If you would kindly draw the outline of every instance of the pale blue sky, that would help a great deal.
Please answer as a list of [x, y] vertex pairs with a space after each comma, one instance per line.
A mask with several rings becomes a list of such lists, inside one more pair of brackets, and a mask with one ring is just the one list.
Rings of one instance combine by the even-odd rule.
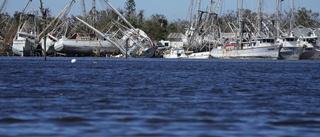
[[[156, 13], [165, 15], [169, 20], [169, 21], [173, 21], [178, 19], [187, 20], [190, 3], [190, 0], [135, 0], [137, 11], [141, 10], [145, 10], [145, 17], [147, 18]], [[44, 0], [44, 7], [49, 7], [52, 12], [52, 16], [57, 15], [70, 0]], [[320, 0], [294, 0], [296, 9], [299, 7], [305, 7], [315, 12], [320, 12]], [[4, 8], [5, 12], [13, 13], [15, 11], [22, 11], [23, 7], [24, 7], [28, 0], [8, 0], [8, 3], [5, 9]], [[237, 4], [237, 0], [223, 0], [221, 7], [219, 11], [220, 14], [226, 13], [228, 10], [232, 10], [236, 11]], [[263, 8], [264, 12], [271, 13], [275, 11], [275, 7], [276, 0], [264, 0], [265, 4]], [[244, 0], [244, 8], [250, 9], [253, 11], [257, 11], [257, 0]], [[117, 8], [124, 9], [127, 0], [108, 0], [112, 5]], [[77, 15], [82, 13], [81, 6], [81, 0], [77, 0], [70, 12]], [[28, 7], [27, 11], [30, 11], [32, 8], [38, 11], [39, 7], [39, 0], [34, 0]], [[289, 10], [291, 0], [284, 0], [283, 4], [282, 9]], [[209, 4], [209, 0], [202, 0], [201, 9], [205, 10]], [[96, 0], [97, 5], [99, 10], [107, 7], [101, 5], [103, 0]], [[85, 0], [88, 1], [88, 5], [91, 0]], [[4, 0], [0, 0], [1, 4]]]

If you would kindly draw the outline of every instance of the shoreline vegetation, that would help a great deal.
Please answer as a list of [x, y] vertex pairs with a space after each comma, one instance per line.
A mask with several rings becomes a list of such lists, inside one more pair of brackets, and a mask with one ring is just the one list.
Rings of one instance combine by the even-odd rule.
[[[127, 0], [126, 4], [124, 9], [118, 9], [135, 28], [140, 28], [156, 43], [161, 40], [168, 40], [167, 36], [171, 33], [185, 33], [186, 28], [191, 25], [189, 20], [183, 20], [179, 19], [171, 21], [168, 20], [165, 15], [159, 14], [154, 14], [149, 17], [145, 17], [144, 10], [136, 11], [135, 4], [134, 0]], [[9, 56], [13, 55], [12, 50], [12, 42], [17, 32], [20, 21], [20, 16], [27, 13], [17, 11], [12, 15], [4, 11], [0, 15], [0, 56]], [[294, 14], [294, 20], [293, 22], [294, 26], [299, 26], [301, 25], [308, 28], [320, 28], [320, 14], [306, 8], [302, 7], [293, 12]], [[220, 28], [221, 32], [226, 33], [231, 33], [234, 31], [229, 26], [230, 23], [237, 24], [237, 11], [230, 9], [228, 12], [222, 15], [218, 15], [215, 24]], [[95, 12], [95, 19], [94, 24], [98, 29], [102, 29], [106, 26], [106, 22], [110, 22], [117, 16], [111, 9], [106, 9]], [[289, 30], [291, 24], [288, 22], [292, 20], [292, 13], [289, 9], [280, 13], [280, 21], [282, 30]], [[257, 20], [258, 13], [256, 11], [252, 11], [248, 9], [243, 9], [243, 17], [249, 20], [253, 21]], [[272, 14], [262, 13], [266, 20], [270, 20], [271, 24], [275, 22], [276, 13]], [[55, 17], [50, 13], [50, 8], [45, 9], [47, 15], [46, 20], [48, 22], [53, 21]], [[39, 33], [44, 28], [44, 24], [39, 21], [37, 22], [37, 26]], [[37, 11], [35, 16], [41, 18], [42, 11]], [[78, 16], [84, 19], [84, 16]], [[70, 36], [72, 32], [68, 32]], [[255, 26], [248, 26], [249, 28]]]

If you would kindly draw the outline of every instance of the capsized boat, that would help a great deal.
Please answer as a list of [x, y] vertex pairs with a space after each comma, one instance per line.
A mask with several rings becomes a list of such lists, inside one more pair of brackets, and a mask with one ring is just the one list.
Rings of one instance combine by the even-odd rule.
[[75, 34], [75, 37], [69, 39], [64, 36], [54, 43], [54, 48], [57, 52], [66, 54], [68, 56], [87, 56], [95, 54], [112, 54], [119, 51], [118, 48], [108, 41], [101, 39], [94, 40], [89, 37], [81, 35], [82, 34]]
[[[151, 40], [143, 30], [133, 27], [125, 18], [122, 14], [118, 11], [107, 1], [104, 2], [118, 15], [118, 17], [130, 27], [123, 26], [119, 21], [112, 22], [114, 28], [108, 29], [113, 31], [104, 33], [103, 33], [83, 20], [78, 17], [73, 17], [85, 25], [93, 31], [94, 31], [97, 36], [94, 37], [83, 35], [82, 36], [78, 34], [70, 38], [63, 37], [55, 43], [54, 47], [56, 51], [68, 54], [84, 54], [82, 55], [94, 53], [98, 55], [102, 53], [109, 54], [120, 54], [131, 57], [136, 57], [140, 56], [144, 52], [151, 52], [148, 49], [154, 46]], [[144, 54], [144, 58], [147, 55], [154, 55], [152, 54]]]

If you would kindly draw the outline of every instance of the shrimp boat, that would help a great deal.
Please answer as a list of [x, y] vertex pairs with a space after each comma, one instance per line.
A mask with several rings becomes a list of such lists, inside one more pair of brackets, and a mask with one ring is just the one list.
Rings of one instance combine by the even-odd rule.
[[289, 36], [282, 38], [282, 42], [281, 40], [280, 45], [281, 48], [279, 52], [279, 59], [290, 60], [307, 60], [311, 59], [315, 60], [316, 59], [320, 59], [319, 52], [319, 47], [317, 42], [318, 38], [316, 34], [313, 32], [309, 32], [305, 34], [303, 34], [299, 36], [294, 36], [292, 31]]
[[309, 32], [306, 37], [301, 37], [299, 43], [301, 47], [302, 45], [302, 51], [299, 55], [299, 60], [319, 60], [320, 58], [320, 48], [317, 42], [318, 38], [314, 32]]
[[279, 38], [279, 40], [277, 40], [277, 44], [278, 42], [280, 47], [279, 55], [279, 59], [286, 60], [297, 60], [299, 59], [299, 55], [302, 51], [302, 47], [299, 45], [298, 44], [298, 37], [294, 36], [292, 31], [291, 33], [290, 31], [290, 35]]
[[212, 58], [235, 59], [278, 59], [279, 53], [279, 46], [276, 44], [274, 36], [272, 34], [270, 35], [269, 27], [267, 25], [264, 29], [261, 27], [262, 17], [261, 11], [263, 3], [262, 1], [259, 1], [259, 12], [258, 10], [259, 25], [256, 29], [254, 26], [254, 30], [250, 29], [251, 28], [247, 26], [253, 26], [250, 20], [243, 17], [243, 0], [238, 0], [238, 22], [237, 33], [234, 32], [236, 37], [231, 37], [224, 40], [224, 44], [216, 46], [217, 48], [212, 49], [210, 54]]
[[213, 58], [220, 58], [229, 59], [227, 58], [234, 59], [277, 59], [278, 57], [279, 48], [275, 43], [275, 39], [273, 38], [258, 38], [254, 41], [250, 42], [244, 42], [240, 44], [238, 42], [234, 42], [226, 43], [223, 45], [211, 50], [210, 56]]
[[175, 59], [179, 58], [188, 59], [208, 59], [210, 56], [210, 52], [198, 52], [194, 53], [190, 52], [187, 51], [187, 53], [184, 49], [178, 48], [171, 48], [169, 53], [163, 55], [163, 58], [168, 58]]
[[[36, 21], [36, 17], [34, 13], [27, 13], [29, 14], [21, 14], [20, 17], [19, 27], [17, 31], [16, 35], [13, 40], [12, 50], [14, 54], [14, 55], [23, 56], [30, 56], [35, 55], [38, 49], [40, 49], [36, 43], [35, 38], [36, 40], [36, 27], [37, 22]], [[29, 4], [30, 4], [31, 0], [29, 0], [26, 5], [22, 11], [22, 13], [24, 13]]]
[[[36, 34], [33, 30], [32, 26], [29, 25], [27, 21], [25, 21], [20, 28], [17, 33], [13, 41], [12, 50], [15, 55], [22, 56], [32, 56], [37, 48], [37, 44], [35, 42]], [[28, 17], [34, 17], [33, 15], [29, 15]], [[31, 30], [30, 28], [31, 26]]]
[[15, 39], [13, 41], [12, 50], [15, 55], [22, 56], [31, 56], [33, 52], [34, 50], [35, 52], [35, 35], [23, 32], [18, 32]]

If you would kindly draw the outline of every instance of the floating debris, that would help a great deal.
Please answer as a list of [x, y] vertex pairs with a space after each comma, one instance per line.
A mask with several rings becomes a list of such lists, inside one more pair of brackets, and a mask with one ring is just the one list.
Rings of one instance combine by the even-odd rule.
[[76, 63], [76, 59], [72, 59], [71, 62], [72, 63]]

